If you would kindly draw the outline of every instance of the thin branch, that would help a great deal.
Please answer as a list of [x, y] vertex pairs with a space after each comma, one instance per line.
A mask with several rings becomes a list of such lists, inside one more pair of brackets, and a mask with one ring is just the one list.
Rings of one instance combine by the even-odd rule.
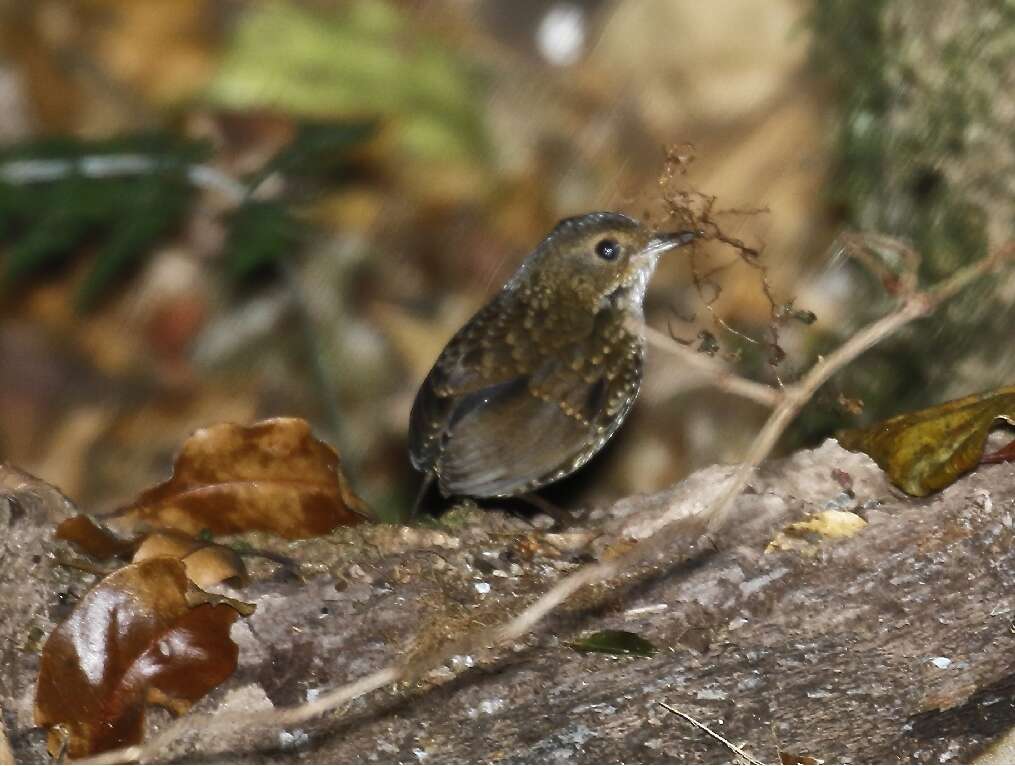
[[[850, 256], [860, 262], [879, 279], [887, 291], [893, 294], [914, 292], [918, 285], [920, 258], [919, 254], [909, 246], [896, 239], [879, 234], [850, 232], [840, 236], [840, 240]], [[885, 253], [895, 254], [899, 262], [893, 266], [886, 262]]]
[[636, 322], [632, 329], [643, 332], [648, 344], [678, 358], [703, 377], [707, 377], [710, 384], [719, 389], [738, 396], [749, 399], [769, 408], [775, 407], [782, 398], [782, 392], [768, 385], [750, 380], [733, 372], [719, 360], [682, 345], [665, 334], [649, 326]]
[[926, 292], [912, 292], [903, 298], [895, 311], [861, 329], [827, 357], [820, 359], [800, 381], [782, 389], [783, 398], [754, 440], [730, 487], [715, 505], [708, 524], [708, 532], [713, 535], [721, 529], [736, 497], [746, 484], [752, 471], [769, 453], [788, 425], [815, 393], [831, 376], [868, 350], [913, 320], [926, 316], [969, 284], [992, 270], [1004, 260], [1015, 255], [1015, 242], [1008, 242], [988, 257], [959, 271]]
[[755, 759], [733, 743], [716, 732], [703, 723], [689, 715], [661, 701], [655, 703], [668, 711], [682, 718], [697, 728], [703, 731], [721, 743], [736, 755], [754, 766], [763, 766], [762, 762]]
[[675, 548], [693, 534], [695, 542], [682, 549], [680, 556], [669, 555], [669, 563], [690, 559], [715, 542], [737, 497], [743, 492], [757, 465], [768, 455], [791, 421], [819, 387], [853, 360], [913, 320], [926, 316], [944, 302], [1015, 254], [1015, 241], [1006, 243], [992, 255], [952, 275], [929, 290], [903, 296], [893, 312], [863, 328], [831, 354], [819, 360], [804, 378], [782, 390], [780, 401], [753, 442], [745, 458], [731, 478], [727, 480], [721, 496], [699, 513], [688, 517], [682, 506], [675, 506], [660, 515], [655, 531], [617, 558], [590, 564], [561, 580], [529, 606], [502, 624], [444, 645], [408, 664], [393, 664], [333, 690], [304, 705], [252, 715], [248, 713], [224, 713], [209, 719], [181, 719], [167, 727], [146, 744], [103, 753], [85, 762], [95, 763], [146, 760], [155, 759], [168, 745], [189, 731], [218, 736], [220, 743], [225, 732], [236, 726], [248, 730], [253, 724], [292, 725], [333, 710], [361, 696], [393, 683], [411, 681], [457, 654], [476, 652], [520, 638], [581, 588], [609, 580]]
[[82, 559], [56, 554], [54, 557], [54, 562], [61, 566], [85, 572], [96, 576], [102, 578], [107, 576], [113, 572], [116, 568], [107, 568], [96, 565], [88, 561]]
[[927, 313], [927, 301], [912, 300], [905, 303], [894, 312], [864, 328], [828, 357], [820, 360], [802, 380], [783, 389], [783, 398], [753, 441], [746, 456], [725, 493], [715, 504], [710, 514], [707, 530], [710, 535], [716, 535], [724, 525], [734, 501], [746, 485], [755, 468], [771, 451], [788, 426], [813, 395], [834, 373], [909, 322]]

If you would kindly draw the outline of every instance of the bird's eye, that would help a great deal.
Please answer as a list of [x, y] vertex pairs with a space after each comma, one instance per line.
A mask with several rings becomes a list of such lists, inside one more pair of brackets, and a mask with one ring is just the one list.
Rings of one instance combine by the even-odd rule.
[[621, 246], [613, 239], [606, 238], [599, 241], [595, 247], [595, 252], [598, 257], [607, 261], [613, 261], [621, 254]]

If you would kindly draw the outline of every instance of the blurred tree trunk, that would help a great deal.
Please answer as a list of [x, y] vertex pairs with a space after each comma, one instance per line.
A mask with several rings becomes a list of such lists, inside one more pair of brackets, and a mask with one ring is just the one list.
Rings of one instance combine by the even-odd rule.
[[[1015, 229], [1015, 87], [1015, 6], [1009, 0], [958, 0], [946, 3], [895, 2], [860, 0], [818, 0], [813, 7], [814, 55], [819, 68], [831, 79], [839, 100], [837, 167], [828, 193], [849, 226], [868, 231], [880, 231], [909, 241], [924, 258], [920, 276], [932, 282], [983, 256], [989, 249], [1011, 238]], [[934, 317], [932, 330], [918, 324], [842, 374], [838, 383], [848, 394], [864, 399], [870, 419], [1010, 382], [1015, 374], [1015, 352], [1007, 341], [1015, 324], [1015, 283], [987, 278]], [[854, 322], [865, 322], [877, 308], [857, 302]], [[854, 328], [843, 327], [841, 338]]]

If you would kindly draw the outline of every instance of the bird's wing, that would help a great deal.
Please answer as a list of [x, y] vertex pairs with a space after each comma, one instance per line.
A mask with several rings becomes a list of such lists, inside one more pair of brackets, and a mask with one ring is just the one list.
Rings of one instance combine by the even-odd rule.
[[550, 317], [550, 307], [528, 306], [512, 300], [508, 292], [501, 292], [457, 332], [444, 349], [421, 386], [415, 400], [410, 417], [409, 440], [410, 456], [415, 467], [424, 472], [433, 472], [451, 421], [484, 399], [486, 389], [503, 394], [501, 387], [528, 377], [540, 362], [545, 351], [579, 339], [589, 333], [590, 324], [577, 321], [560, 322], [558, 317]]
[[[415, 439], [412, 456], [423, 455], [428, 469], [436, 474], [445, 493], [478, 496], [512, 495], [526, 492], [562, 477], [579, 467], [601, 447], [626, 416], [640, 380], [641, 347], [632, 347], [633, 358], [615, 353], [604, 360], [595, 358], [593, 339], [602, 335], [591, 330], [566, 337], [548, 354], [545, 347], [526, 370], [527, 358], [515, 352], [514, 358], [524, 363], [512, 366], [506, 362], [487, 368], [506, 372], [498, 376], [486, 375], [452, 353], [437, 364], [420, 393], [413, 411], [413, 433], [425, 422], [441, 424], [430, 429], [430, 443]], [[497, 353], [504, 353], [504, 346], [497, 346]]]
[[474, 401], [464, 400], [449, 428], [447, 439], [439, 457], [436, 472], [442, 489], [446, 494], [484, 497], [522, 494], [547, 482], [560, 470], [568, 472], [576, 455], [596, 434], [586, 419], [569, 416], [556, 402], [533, 395], [528, 377], [519, 379], [485, 391]]

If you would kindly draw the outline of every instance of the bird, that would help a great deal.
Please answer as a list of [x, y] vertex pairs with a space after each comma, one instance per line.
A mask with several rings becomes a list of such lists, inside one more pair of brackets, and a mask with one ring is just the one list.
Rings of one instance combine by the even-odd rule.
[[592, 212], [560, 220], [498, 292], [452, 336], [422, 383], [411, 408], [409, 427], [410, 462], [425, 477], [412, 515], [435, 480], [444, 497], [500, 498], [526, 496], [577, 471], [611, 439], [628, 415], [640, 388], [645, 350], [643, 304], [647, 286], [661, 253], [689, 244], [701, 235], [695, 231], [658, 232], [629, 216], [614, 212]]

